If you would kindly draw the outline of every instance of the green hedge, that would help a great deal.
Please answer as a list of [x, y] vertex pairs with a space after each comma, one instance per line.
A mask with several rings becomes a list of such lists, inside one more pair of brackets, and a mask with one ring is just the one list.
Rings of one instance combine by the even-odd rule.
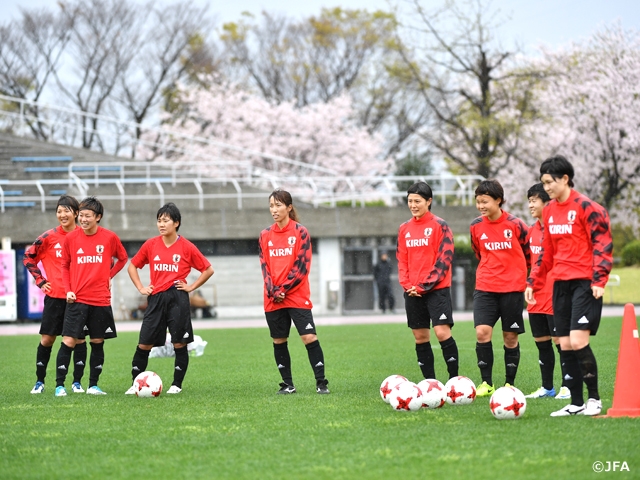
[[630, 266], [640, 264], [640, 240], [636, 240], [629, 243], [622, 249], [621, 253], [622, 261], [625, 266]]

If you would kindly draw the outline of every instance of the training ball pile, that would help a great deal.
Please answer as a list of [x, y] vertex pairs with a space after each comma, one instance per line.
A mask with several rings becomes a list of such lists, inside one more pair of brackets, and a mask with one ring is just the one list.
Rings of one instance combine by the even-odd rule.
[[133, 384], [135, 389], [136, 397], [157, 397], [161, 394], [163, 387], [161, 378], [154, 372], [150, 371], [146, 371], [139, 374], [135, 379]]
[[386, 403], [390, 403], [390, 396], [394, 389], [401, 383], [407, 381], [406, 377], [399, 375], [392, 375], [384, 379], [380, 387], [380, 393], [381, 397]]
[[401, 411], [417, 411], [421, 409], [423, 405], [422, 393], [420, 388], [415, 383], [408, 381], [400, 382], [396, 387], [394, 387], [389, 395], [389, 403], [394, 410]]
[[500, 420], [509, 419], [517, 419], [523, 416], [526, 410], [526, 399], [523, 393], [517, 388], [509, 386], [505, 386], [497, 389], [490, 398], [490, 408], [492, 413], [495, 418]]
[[425, 379], [418, 383], [417, 385], [422, 394], [422, 408], [433, 409], [441, 408], [446, 402], [446, 390], [444, 385], [436, 379]]
[[462, 376], [457, 376], [452, 378], [445, 384], [446, 394], [446, 403], [450, 405], [466, 405], [470, 404], [475, 400], [476, 394], [476, 388], [474, 383], [469, 378]]

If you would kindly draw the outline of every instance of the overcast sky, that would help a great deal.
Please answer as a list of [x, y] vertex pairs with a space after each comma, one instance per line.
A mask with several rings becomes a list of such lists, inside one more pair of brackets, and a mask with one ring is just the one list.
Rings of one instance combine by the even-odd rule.
[[[551, 46], [557, 46], [588, 36], [601, 26], [619, 20], [625, 28], [632, 28], [640, 30], [640, 0], [493, 0], [492, 5], [511, 18], [501, 29], [500, 38], [507, 42], [516, 41], [528, 50], [542, 43]], [[294, 16], [307, 16], [319, 13], [322, 7], [358, 8], [372, 10], [378, 9], [389, 10], [387, 0], [254, 0], [220, 1], [194, 0], [198, 5], [210, 4], [209, 10], [218, 20], [218, 27], [224, 22], [238, 20], [243, 10], [257, 14], [264, 9], [272, 12], [288, 14]], [[19, 6], [57, 8], [55, 0], [2, 0], [2, 8], [0, 12], [0, 20], [4, 22], [19, 15]], [[423, 0], [423, 5], [439, 5], [441, 1]]]

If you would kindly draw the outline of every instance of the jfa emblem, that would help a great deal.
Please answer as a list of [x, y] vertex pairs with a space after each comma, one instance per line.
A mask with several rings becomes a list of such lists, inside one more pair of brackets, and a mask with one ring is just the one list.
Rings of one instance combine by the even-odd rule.
[[290, 237], [288, 237], [288, 244], [291, 246], [295, 245], [296, 241], [296, 237], [292, 236]]
[[570, 222], [574, 222], [576, 217], [576, 211], [572, 210], [571, 209], [568, 213], [568, 221]]
[[180, 260], [181, 256], [178, 254], [174, 254], [173, 257], [173, 261], [174, 263], [178, 263]]
[[504, 237], [507, 239], [511, 239], [513, 235], [512, 231], [510, 229], [506, 229], [505, 231], [504, 229]]
[[96, 252], [99, 254], [103, 254], [104, 250], [104, 246], [102, 245], [96, 245]]
[[432, 234], [432, 228], [426, 228], [424, 231], [424, 236], [426, 237], [430, 237]]

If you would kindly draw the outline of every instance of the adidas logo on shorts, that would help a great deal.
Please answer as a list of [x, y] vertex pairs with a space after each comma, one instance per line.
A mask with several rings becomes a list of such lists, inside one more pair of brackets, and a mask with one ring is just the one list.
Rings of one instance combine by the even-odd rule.
[[519, 325], [515, 322], [509, 327], [512, 328], [519, 328]]
[[585, 324], [589, 323], [588, 319], [584, 316], [580, 318], [577, 323], [581, 324]]
[[446, 314], [443, 313], [439, 318], [439, 320], [446, 320], [447, 318]]
[[310, 329], [313, 329], [313, 327], [309, 322], [306, 327], [304, 328], [308, 330]]
[[109, 326], [105, 331], [105, 333], [113, 333], [113, 331]]
[[188, 332], [184, 334], [183, 338], [189, 338], [189, 333]]

